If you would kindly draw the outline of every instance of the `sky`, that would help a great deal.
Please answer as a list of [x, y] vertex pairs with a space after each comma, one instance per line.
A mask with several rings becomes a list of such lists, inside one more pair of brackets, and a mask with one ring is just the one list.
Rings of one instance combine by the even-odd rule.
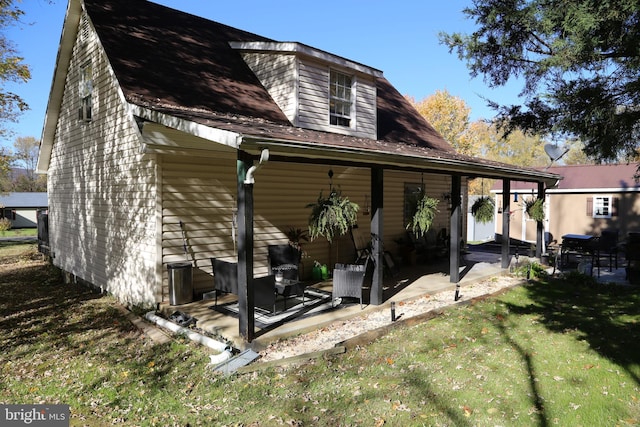
[[[471, 109], [471, 121], [491, 118], [496, 114], [486, 106], [485, 98], [503, 103], [517, 103], [518, 87], [512, 86], [496, 89], [489, 89], [480, 76], [472, 79], [465, 63], [438, 41], [438, 33], [462, 32], [469, 34], [475, 29], [474, 24], [461, 11], [471, 5], [471, 0], [334, 0], [312, 1], [288, 0], [236, 0], [230, 1], [208, 0], [154, 0], [160, 4], [280, 41], [296, 41], [347, 58], [382, 71], [387, 80], [403, 95], [408, 95], [419, 101], [442, 89], [464, 100]], [[31, 69], [32, 77], [27, 83], [6, 85], [5, 89], [13, 91], [22, 97], [31, 109], [20, 116], [19, 121], [8, 125], [13, 134], [0, 141], [0, 146], [11, 148], [16, 137], [33, 137], [39, 140], [42, 135], [47, 103], [67, 4], [67, 0], [23, 0], [17, 5], [25, 11], [22, 24], [8, 29], [6, 33]]]

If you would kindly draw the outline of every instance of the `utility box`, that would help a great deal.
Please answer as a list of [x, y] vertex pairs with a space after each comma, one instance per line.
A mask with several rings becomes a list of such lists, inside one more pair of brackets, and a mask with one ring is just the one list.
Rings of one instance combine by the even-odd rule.
[[192, 264], [189, 262], [179, 262], [175, 263], [171, 263], [167, 265], [168, 273], [169, 295], [170, 305], [180, 305], [192, 302], [193, 300], [193, 281]]

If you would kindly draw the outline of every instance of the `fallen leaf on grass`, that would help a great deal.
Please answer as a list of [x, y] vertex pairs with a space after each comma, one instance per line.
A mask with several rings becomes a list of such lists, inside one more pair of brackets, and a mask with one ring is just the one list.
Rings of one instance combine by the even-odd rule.
[[464, 415], [467, 417], [470, 417], [472, 413], [472, 409], [469, 407], [465, 405], [466, 406], [463, 406]]

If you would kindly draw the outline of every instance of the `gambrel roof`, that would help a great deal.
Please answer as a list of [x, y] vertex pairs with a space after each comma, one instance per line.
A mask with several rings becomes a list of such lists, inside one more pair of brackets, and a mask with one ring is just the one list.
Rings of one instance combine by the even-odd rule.
[[[131, 113], [141, 120], [156, 122], [191, 132], [195, 129], [213, 129], [234, 147], [255, 154], [266, 144], [275, 156], [319, 159], [431, 171], [438, 171], [463, 175], [539, 181], [552, 185], [559, 179], [557, 175], [458, 154], [390, 83], [380, 74], [376, 77], [377, 139], [358, 137], [301, 128], [293, 126], [231, 42], [275, 42], [267, 38], [143, 0], [71, 0], [67, 11], [42, 140], [42, 146], [38, 169], [46, 172], [64, 88], [64, 82], [83, 7], [105, 52]], [[175, 126], [176, 120], [193, 126]], [[211, 135], [205, 132], [196, 136]]]

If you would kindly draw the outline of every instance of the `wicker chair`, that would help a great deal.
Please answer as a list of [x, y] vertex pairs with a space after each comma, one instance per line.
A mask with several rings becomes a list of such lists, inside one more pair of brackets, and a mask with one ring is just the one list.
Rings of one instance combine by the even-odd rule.
[[364, 264], [336, 264], [333, 273], [333, 278], [332, 301], [334, 301], [338, 298], [349, 297], [359, 299], [362, 310], [363, 306], [363, 286], [365, 277], [367, 272], [368, 258]]

